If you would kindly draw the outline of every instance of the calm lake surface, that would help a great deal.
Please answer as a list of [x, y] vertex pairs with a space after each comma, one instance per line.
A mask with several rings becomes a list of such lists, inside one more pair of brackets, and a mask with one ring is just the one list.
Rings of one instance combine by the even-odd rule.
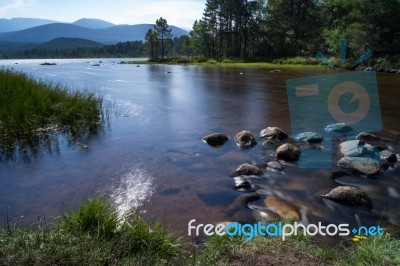
[[[272, 73], [267, 69], [214, 68], [210, 67], [155, 65], [126, 65], [116, 64], [122, 59], [102, 59], [99, 67], [93, 66], [100, 59], [70, 60], [22, 60], [0, 61], [0, 65], [27, 73], [35, 78], [54, 83], [60, 83], [72, 89], [82, 89], [96, 92], [105, 99], [105, 106], [110, 110], [110, 118], [98, 135], [84, 141], [89, 148], [85, 149], [61, 139], [58, 150], [51, 153], [44, 151], [29, 159], [19, 159], [0, 162], [0, 211], [12, 217], [13, 221], [29, 223], [34, 222], [38, 216], [57, 216], [66, 208], [95, 195], [103, 195], [112, 199], [121, 214], [130, 209], [138, 209], [147, 219], [155, 219], [161, 215], [165, 216], [172, 230], [186, 234], [187, 224], [192, 218], [202, 223], [234, 220], [236, 214], [228, 211], [236, 197], [244, 193], [234, 189], [234, 182], [230, 175], [240, 164], [247, 162], [263, 167], [265, 163], [274, 159], [274, 150], [264, 145], [261, 139], [253, 149], [243, 150], [236, 146], [233, 140], [237, 132], [249, 129], [256, 137], [266, 126], [278, 126], [291, 135], [289, 109], [285, 84], [287, 79], [336, 72], [308, 70], [284, 70], [280, 73]], [[400, 167], [395, 165], [378, 177], [373, 179], [346, 177], [336, 180], [332, 176], [332, 169], [301, 169], [295, 164], [287, 164], [284, 173], [265, 172], [255, 183], [256, 188], [279, 197], [295, 205], [301, 214], [303, 222], [323, 222], [375, 225], [380, 221], [384, 226], [396, 228], [400, 227]], [[400, 153], [400, 75], [377, 73], [383, 126], [383, 130], [376, 132], [395, 153]], [[321, 199], [320, 195], [340, 184], [354, 185], [366, 191], [373, 201], [373, 209], [368, 211], [346, 207]], [[201, 137], [214, 132], [225, 133], [231, 139], [221, 148], [213, 148], [202, 142]], [[44, 62], [58, 62], [53, 66], [40, 66]], [[243, 210], [248, 214], [251, 210], [243, 206]]]

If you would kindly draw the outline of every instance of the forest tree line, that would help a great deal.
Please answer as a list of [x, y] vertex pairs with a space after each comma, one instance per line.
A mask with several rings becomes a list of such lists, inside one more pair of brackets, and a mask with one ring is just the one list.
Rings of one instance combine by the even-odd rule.
[[348, 54], [356, 56], [369, 48], [378, 56], [400, 55], [400, 0], [268, 0], [257, 0], [253, 1], [241, 0], [207, 0], [202, 19], [195, 21], [190, 37], [195, 54], [215, 59], [224, 58], [281, 58], [297, 56], [314, 56], [317, 51], [333, 55], [339, 55], [339, 48], [338, 43], [341, 38], [347, 38], [349, 45]]
[[[111, 45], [101, 45], [92, 47], [56, 48], [58, 47], [37, 48], [33, 48], [20, 51], [16, 51], [9, 53], [0, 53], [0, 58], [9, 59], [14, 58], [31, 59], [54, 58], [130, 58], [147, 57], [148, 55], [145, 43], [142, 41], [129, 41], [127, 42], [121, 42]], [[180, 36], [182, 37], [168, 39], [166, 42], [167, 44], [165, 52], [171, 55], [181, 55], [186, 54], [186, 48], [181, 45], [188, 36]]]
[[[390, 57], [395, 63], [400, 65], [400, 0], [274, 0], [207, 0], [202, 18], [195, 21], [189, 36], [185, 36], [180, 39], [180, 54], [197, 56], [209, 59], [215, 59], [268, 60], [300, 56], [309, 57], [314, 57], [318, 51], [329, 56], [340, 56], [339, 40], [344, 39], [348, 40], [347, 57], [353, 60], [369, 49], [373, 51], [374, 57]], [[166, 55], [172, 55], [168, 50], [168, 45], [172, 44], [169, 34], [163, 35], [163, 47], [167, 43], [167, 48], [160, 48], [160, 34], [164, 34], [168, 29], [167, 21], [163, 21], [163, 27], [156, 26], [146, 34], [146, 49], [151, 59], [163, 58], [164, 49], [167, 49]]]

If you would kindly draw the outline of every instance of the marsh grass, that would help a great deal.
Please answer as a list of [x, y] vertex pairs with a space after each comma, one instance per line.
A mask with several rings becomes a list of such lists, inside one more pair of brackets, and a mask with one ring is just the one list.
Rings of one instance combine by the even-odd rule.
[[169, 233], [167, 228], [163, 226], [158, 222], [151, 226], [146, 223], [135, 214], [131, 214], [123, 220], [120, 220], [109, 202], [104, 199], [92, 199], [80, 206], [76, 212], [70, 211], [63, 215], [56, 226], [43, 226], [32, 228], [3, 229], [0, 233], [0, 265], [158, 265], [171, 264], [175, 261], [182, 260], [184, 252], [181, 243]]
[[48, 84], [44, 82], [35, 80], [23, 73], [19, 73], [4, 69], [0, 69], [0, 149], [2, 157], [13, 154], [16, 149], [26, 154], [33, 153], [42, 146], [52, 147], [52, 144], [57, 137], [55, 133], [61, 133], [66, 134], [71, 138], [77, 138], [82, 134], [95, 134], [99, 128], [101, 123], [102, 107], [102, 99], [98, 97], [93, 93], [83, 91], [68, 91], [64, 86]]

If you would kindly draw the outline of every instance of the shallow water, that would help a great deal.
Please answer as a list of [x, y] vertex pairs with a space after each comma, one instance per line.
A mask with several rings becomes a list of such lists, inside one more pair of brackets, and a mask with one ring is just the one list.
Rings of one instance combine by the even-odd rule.
[[[244, 206], [233, 213], [231, 204], [237, 196], [243, 193], [234, 189], [234, 182], [230, 175], [240, 164], [247, 162], [263, 166], [266, 162], [274, 159], [274, 149], [262, 145], [262, 140], [252, 149], [242, 150], [235, 145], [233, 139], [236, 133], [242, 130], [249, 130], [255, 135], [268, 126], [278, 126], [291, 135], [291, 129], [286, 87], [286, 79], [332, 73], [336, 72], [308, 70], [285, 70], [280, 73], [271, 73], [267, 69], [213, 68], [190, 66], [146, 65], [123, 65], [117, 64], [121, 59], [102, 59], [101, 67], [91, 66], [100, 60], [87, 59], [83, 60], [23, 60], [1, 61], [0, 65], [30, 74], [36, 78], [50, 82], [63, 84], [72, 89], [83, 89], [93, 91], [104, 97], [107, 106], [112, 108], [110, 120], [96, 137], [85, 140], [89, 149], [83, 149], [61, 140], [59, 151], [51, 153], [43, 151], [28, 160], [0, 161], [0, 211], [7, 211], [10, 216], [28, 223], [34, 221], [37, 216], [58, 216], [63, 209], [94, 195], [105, 195], [113, 200], [121, 214], [132, 208], [138, 208], [147, 218], [154, 219], [164, 214], [172, 230], [185, 234], [190, 219], [197, 219], [198, 223], [224, 221], [240, 217], [244, 219], [253, 215], [250, 209]], [[345, 176], [334, 180], [331, 172], [338, 169], [301, 169], [295, 164], [287, 164], [283, 173], [265, 172], [263, 176], [251, 179], [255, 189], [265, 195], [274, 194], [295, 205], [302, 215], [303, 222], [347, 223], [364, 225], [381, 223], [388, 227], [398, 228], [400, 224], [400, 171], [398, 164], [374, 179], [369, 179]], [[400, 153], [399, 96], [400, 75], [378, 73], [378, 82], [383, 128], [378, 133], [396, 153]], [[373, 209], [369, 211], [345, 207], [319, 197], [339, 184], [355, 185], [366, 191], [373, 201]], [[226, 133], [230, 139], [223, 147], [212, 148], [201, 141], [202, 136], [215, 132]], [[56, 61], [58, 66], [40, 66], [43, 61]], [[257, 201], [252, 206], [257, 209]]]

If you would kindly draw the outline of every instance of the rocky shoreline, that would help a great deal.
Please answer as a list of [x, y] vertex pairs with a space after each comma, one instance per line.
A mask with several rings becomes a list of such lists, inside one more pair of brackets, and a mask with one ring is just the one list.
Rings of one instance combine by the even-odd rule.
[[[327, 125], [324, 129], [325, 134], [314, 132], [304, 132], [291, 138], [281, 129], [277, 127], [268, 127], [260, 131], [258, 139], [249, 131], [245, 130], [237, 133], [233, 140], [237, 146], [244, 150], [251, 149], [257, 145], [272, 147], [275, 151], [275, 160], [266, 161], [263, 165], [256, 165], [244, 162], [233, 171], [232, 176], [235, 189], [244, 193], [234, 200], [228, 209], [228, 214], [238, 222], [247, 223], [259, 218], [263, 221], [274, 221], [278, 220], [289, 221], [301, 221], [304, 217], [296, 204], [281, 197], [277, 194], [265, 193], [254, 184], [254, 180], [258, 180], [270, 172], [280, 173], [284, 175], [286, 165], [297, 167], [298, 162], [302, 159], [302, 155], [305, 151], [321, 149], [321, 143], [325, 137], [331, 137], [331, 133], [342, 140], [334, 149], [334, 153], [340, 157], [339, 161], [334, 162], [340, 170], [332, 169], [332, 176], [348, 176], [373, 180], [382, 177], [384, 172], [399, 166], [400, 155], [395, 153], [388, 144], [377, 136], [367, 132], [361, 132], [353, 139], [343, 140], [353, 130], [349, 125], [342, 123]], [[355, 208], [360, 208], [368, 211], [373, 209], [374, 202], [368, 195], [368, 191], [363, 191], [362, 187], [343, 185], [339, 184], [327, 193], [318, 195], [321, 199], [335, 202], [340, 205]], [[231, 139], [226, 135], [221, 133], [213, 133], [202, 138], [203, 142], [215, 147], [221, 146]], [[258, 217], [251, 217], [247, 214], [241, 215], [246, 207], [257, 211]]]
[[360, 71], [372, 71], [384, 73], [399, 74], [400, 74], [400, 69], [398, 69], [390, 67], [385, 67], [377, 65], [370, 67], [366, 67], [362, 66], [355, 69], [355, 70]]

